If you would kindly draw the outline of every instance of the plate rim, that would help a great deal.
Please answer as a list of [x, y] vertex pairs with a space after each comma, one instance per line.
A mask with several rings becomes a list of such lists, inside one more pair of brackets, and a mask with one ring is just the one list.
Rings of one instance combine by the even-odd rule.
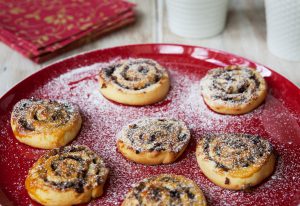
[[[38, 77], [41, 73], [49, 71], [52, 69], [55, 71], [60, 71], [59, 69], [55, 69], [55, 66], [62, 63], [62, 62], [67, 61], [68, 63], [73, 61], [72, 59], [82, 56], [82, 57], [92, 55], [90, 54], [95, 53], [100, 52], [98, 53], [106, 52], [110, 50], [118, 49], [123, 48], [127, 49], [131, 47], [149, 46], [153, 47], [166, 46], [180, 46], [186, 48], [199, 48], [204, 49], [208, 51], [211, 51], [243, 59], [251, 63], [255, 63], [257, 66], [261, 66], [269, 70], [282, 78], [292, 86], [295, 87], [295, 91], [297, 91], [295, 94], [300, 97], [300, 89], [294, 83], [290, 81], [285, 77], [273, 70], [268, 67], [256, 62], [238, 55], [233, 54], [225, 51], [208, 48], [206, 47], [189, 45], [177, 44], [169, 44], [166, 43], [162, 44], [136, 44], [120, 46], [110, 47], [109, 48], [97, 49], [80, 53], [73, 55], [55, 62], [44, 67], [25, 78], [16, 84], [11, 88], [2, 96], [0, 98], [0, 104], [7, 97], [13, 93], [18, 87], [22, 86], [23, 82], [30, 81], [30, 80]], [[70, 71], [77, 68], [78, 67], [74, 67], [69, 70]], [[165, 55], [171, 54], [170, 52], [166, 52]], [[171, 53], [174, 54], [178, 54], [178, 52], [174, 52], [176, 53]], [[58, 76], [62, 74], [63, 73], [59, 73]], [[82, 66], [88, 66], [89, 64], [85, 65]], [[0, 189], [0, 194], [1, 192], [1, 187]], [[0, 110], [1, 112], [1, 108], [0, 106]]]

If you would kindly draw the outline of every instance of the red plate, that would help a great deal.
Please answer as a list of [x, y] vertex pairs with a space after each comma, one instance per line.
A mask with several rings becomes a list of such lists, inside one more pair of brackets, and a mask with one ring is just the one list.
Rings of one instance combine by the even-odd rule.
[[[10, 125], [10, 116], [13, 105], [21, 99], [33, 97], [63, 99], [76, 103], [80, 106], [83, 119], [83, 126], [79, 136], [70, 144], [85, 144], [102, 156], [110, 169], [110, 177], [106, 186], [104, 196], [92, 201], [89, 205], [119, 205], [132, 184], [146, 177], [163, 173], [171, 173], [184, 175], [193, 180], [202, 188], [210, 205], [300, 205], [300, 90], [290, 82], [275, 72], [261, 65], [246, 59], [227, 53], [200, 47], [162, 44], [148, 44], [119, 47], [91, 52], [79, 55], [54, 64], [34, 74], [17, 85], [0, 99], [0, 189], [0, 201], [4, 205], [39, 205], [30, 199], [24, 187], [24, 181], [28, 170], [33, 164], [46, 150], [35, 149], [18, 142], [14, 137]], [[201, 172], [196, 163], [195, 152], [196, 141], [206, 132], [240, 132], [261, 135], [272, 143], [278, 155], [277, 165], [274, 174], [263, 183], [249, 191], [232, 191], [220, 188], [208, 180]], [[192, 131], [192, 140], [183, 155], [174, 164], [157, 166], [146, 166], [130, 162], [123, 158], [116, 150], [115, 144], [116, 140], [115, 135], [123, 125], [143, 116], [155, 116], [174, 117], [184, 120]], [[170, 71], [172, 86], [169, 94], [164, 101], [150, 106], [140, 107], [125, 106], [113, 103], [103, 98], [98, 89], [97, 77], [100, 67], [110, 61], [128, 57], [137, 58], [142, 57], [156, 60]], [[244, 65], [253, 67], [260, 71], [267, 81], [269, 88], [269, 93], [266, 100], [259, 108], [248, 114], [237, 116], [222, 115], [215, 113], [208, 109], [199, 93], [199, 81], [209, 69], [230, 64]]]

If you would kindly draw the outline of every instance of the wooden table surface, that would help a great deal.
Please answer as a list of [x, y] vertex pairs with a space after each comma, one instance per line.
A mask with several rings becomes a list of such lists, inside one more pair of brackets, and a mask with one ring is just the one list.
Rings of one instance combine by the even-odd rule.
[[271, 54], [268, 49], [266, 43], [266, 29], [264, 5], [264, 0], [231, 0], [227, 20], [227, 24], [225, 30], [220, 34], [214, 37], [206, 39], [189, 39], [180, 37], [170, 32], [167, 22], [167, 13], [164, 0], [130, 0], [138, 4], [136, 8], [138, 18], [136, 23], [104, 36], [98, 40], [82, 47], [71, 51], [42, 64], [35, 64], [4, 44], [0, 42], [0, 97], [11, 88], [11, 87], [31, 74], [48, 65], [58, 60], [86, 51], [105, 48], [122, 45], [141, 43], [173, 43], [195, 45], [219, 49], [245, 57], [268, 66], [278, 72], [300, 87], [300, 62], [292, 62], [281, 59]]

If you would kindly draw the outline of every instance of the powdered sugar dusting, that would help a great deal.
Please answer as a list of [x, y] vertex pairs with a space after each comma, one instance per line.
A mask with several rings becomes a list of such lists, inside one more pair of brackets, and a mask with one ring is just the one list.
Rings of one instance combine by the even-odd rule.
[[163, 118], [146, 118], [140, 119], [129, 124], [123, 127], [121, 131], [117, 135], [118, 141], [122, 141], [127, 146], [135, 150], [137, 153], [147, 151], [145, 152], [154, 151], [165, 151], [174, 152], [178, 153], [187, 145], [190, 139], [190, 134], [189, 130], [183, 122], [179, 120], [173, 119]]
[[[211, 111], [205, 104], [200, 94], [199, 81], [205, 74], [206, 70], [200, 70], [196, 64], [174, 64], [158, 61], [169, 70], [171, 81], [171, 90], [165, 100], [153, 105], [142, 107], [135, 107], [122, 105], [111, 102], [103, 97], [99, 91], [97, 76], [101, 67], [104, 67], [108, 63], [99, 63], [70, 71], [55, 78], [42, 87], [27, 95], [40, 98], [63, 99], [76, 104], [80, 107], [83, 123], [81, 131], [77, 138], [70, 144], [74, 145], [83, 144], [88, 146], [102, 157], [110, 170], [109, 178], [106, 185], [104, 196], [92, 201], [89, 205], [119, 205], [132, 184], [151, 176], [164, 173], [169, 173], [183, 175], [195, 181], [202, 189], [210, 205], [297, 205], [300, 201], [300, 155], [299, 142], [295, 144], [294, 139], [300, 138], [298, 120], [293, 117], [280, 101], [270, 94], [265, 103], [252, 112], [247, 114], [238, 116], [222, 115]], [[271, 142], [278, 154], [278, 161], [275, 172], [266, 182], [250, 191], [233, 191], [222, 189], [211, 182], [202, 174], [196, 162], [195, 153], [196, 142], [202, 135], [214, 132], [239, 132], [260, 135]], [[133, 163], [126, 160], [116, 149], [116, 135], [123, 126], [133, 121], [145, 117], [163, 117], [180, 119], [185, 122], [191, 131], [192, 139], [185, 152], [175, 163], [169, 165], [147, 166]], [[20, 154], [12, 154], [14, 158], [19, 158], [27, 162], [20, 168], [11, 162], [7, 165], [8, 170], [21, 170], [16, 179], [10, 179], [14, 186], [7, 186], [6, 191], [14, 191], [11, 195], [16, 201], [25, 205], [34, 204], [26, 193], [23, 183], [28, 170], [34, 162], [44, 151], [30, 148], [8, 138], [5, 145], [0, 143], [0, 151], [9, 151], [11, 146], [6, 144], [11, 144]], [[286, 116], [293, 125], [284, 129], [275, 125], [284, 124]], [[11, 136], [10, 131], [5, 130], [0, 132], [1, 136]], [[9, 119], [4, 124], [9, 126]], [[284, 138], [289, 138], [289, 141], [284, 141]], [[2, 162], [9, 161], [5, 158]]]

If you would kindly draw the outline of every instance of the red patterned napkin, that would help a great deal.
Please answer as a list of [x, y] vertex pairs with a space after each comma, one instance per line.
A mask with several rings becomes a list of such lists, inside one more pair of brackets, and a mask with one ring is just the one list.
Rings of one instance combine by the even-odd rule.
[[0, 0], [0, 40], [7, 44], [21, 53], [26, 56], [37, 62], [42, 62], [65, 51], [83, 44], [96, 38], [105, 33], [130, 23], [134, 21], [134, 14], [133, 10], [134, 4], [119, 0], [28, 0]]

